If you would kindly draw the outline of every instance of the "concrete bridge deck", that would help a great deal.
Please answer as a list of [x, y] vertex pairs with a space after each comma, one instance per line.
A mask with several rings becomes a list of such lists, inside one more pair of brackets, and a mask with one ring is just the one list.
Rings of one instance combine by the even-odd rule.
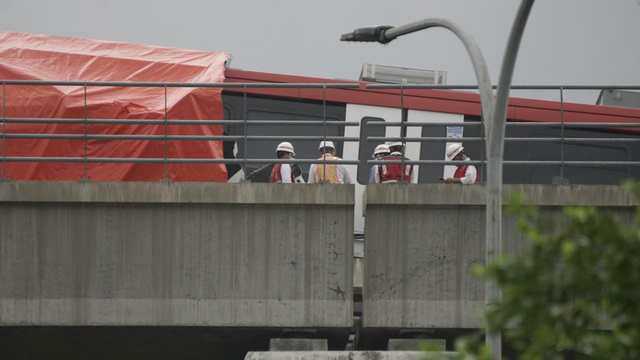
[[[343, 350], [353, 326], [353, 249], [354, 187], [350, 185], [225, 184], [195, 183], [0, 182], [0, 346], [11, 358], [40, 357], [90, 357], [95, 359], [119, 357], [190, 358], [243, 358], [247, 351], [265, 351], [271, 338], [302, 337], [328, 339], [329, 350]], [[417, 185], [369, 185], [365, 195], [366, 227], [362, 286], [363, 296], [361, 326], [357, 340], [360, 349], [385, 350], [389, 338], [437, 336], [448, 340], [449, 351], [455, 337], [481, 326], [479, 314], [484, 298], [484, 284], [468, 273], [474, 265], [484, 263], [484, 216], [485, 186]], [[513, 191], [521, 192], [551, 218], [561, 219], [561, 206], [597, 206], [629, 223], [639, 202], [621, 186], [589, 186], [505, 185], [505, 204]], [[505, 251], [517, 254], [527, 247], [526, 239], [517, 233], [513, 217], [505, 215], [503, 234]]]
[[[82, 343], [82, 333], [91, 334], [86, 340], [89, 348], [96, 345], [94, 338], [120, 332], [157, 345], [175, 338], [216, 338], [210, 334], [217, 329], [230, 341], [240, 335], [257, 343], [259, 337], [278, 337], [284, 332], [311, 329], [319, 336], [330, 339], [330, 347], [344, 348], [353, 323], [352, 284], [354, 187], [349, 185], [339, 186], [322, 185], [305, 187], [279, 184], [145, 183], [0, 182], [0, 331], [6, 341], [35, 339], [34, 330], [55, 339], [61, 333], [75, 334]], [[83, 332], [68, 327], [85, 327]], [[106, 327], [119, 327], [119, 331], [111, 331]]]
[[[438, 185], [368, 185], [365, 194], [366, 211], [362, 328], [359, 345], [366, 349], [383, 349], [387, 338], [421, 335], [447, 339], [450, 346], [455, 337], [483, 326], [480, 312], [484, 303], [484, 282], [470, 273], [474, 266], [485, 263], [485, 208], [486, 186]], [[630, 224], [639, 201], [622, 186], [596, 185], [557, 186], [553, 185], [504, 185], [503, 204], [508, 204], [512, 193], [521, 193], [527, 199], [527, 203], [540, 206], [542, 215], [557, 223], [562, 222], [562, 206], [597, 206], [602, 211], [613, 213], [624, 223]], [[517, 229], [515, 218], [503, 210], [503, 252], [517, 255], [527, 248], [528, 241]]]

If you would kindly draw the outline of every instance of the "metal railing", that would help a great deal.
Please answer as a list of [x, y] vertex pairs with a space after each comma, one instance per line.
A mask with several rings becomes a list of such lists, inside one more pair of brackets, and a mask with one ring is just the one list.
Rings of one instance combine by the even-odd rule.
[[[367, 126], [401, 127], [400, 136], [389, 137], [371, 136], [367, 138], [327, 135], [327, 127], [359, 126], [360, 122], [327, 120], [327, 90], [357, 88], [361, 86], [356, 83], [193, 83], [105, 82], [38, 81], [0, 80], [2, 84], [2, 178], [7, 179], [6, 162], [56, 162], [83, 163], [83, 179], [87, 179], [87, 163], [147, 163], [164, 165], [163, 179], [168, 181], [168, 164], [244, 164], [246, 180], [247, 164], [337, 164], [360, 165], [365, 161], [355, 160], [302, 159], [266, 159], [248, 158], [248, 141], [323, 141], [356, 142], [362, 141], [379, 142], [395, 141], [424, 143], [435, 142], [467, 142], [480, 143], [480, 160], [466, 161], [428, 160], [411, 160], [405, 159], [394, 161], [385, 160], [384, 164], [431, 165], [485, 165], [484, 151], [486, 139], [484, 133], [484, 118], [479, 122], [408, 122], [405, 116], [404, 99], [406, 89], [436, 89], [459, 90], [477, 89], [477, 86], [459, 85], [368, 84], [367, 89], [399, 89], [400, 105], [403, 117], [401, 122], [368, 122]], [[560, 128], [560, 137], [517, 137], [505, 138], [507, 142], [560, 143], [560, 159], [549, 161], [528, 160], [504, 161], [505, 166], [531, 165], [544, 166], [559, 166], [561, 182], [564, 177], [564, 166], [640, 166], [640, 161], [566, 161], [564, 151], [565, 144], [580, 143], [640, 143], [640, 138], [573, 138], [565, 136], [565, 129], [587, 129], [640, 128], [640, 123], [564, 122], [564, 90], [640, 90], [640, 86], [616, 85], [513, 85], [513, 90], [560, 90], [560, 121], [539, 123], [509, 122], [506, 127], [537, 127]], [[75, 119], [45, 118], [8, 118], [6, 108], [7, 86], [25, 86], [75, 86], [83, 88], [84, 103], [83, 110], [84, 117]], [[132, 119], [88, 119], [87, 87], [156, 87], [164, 90], [164, 109], [163, 118], [154, 120]], [[243, 120], [168, 120], [168, 88], [230, 88], [243, 90]], [[248, 120], [247, 91], [253, 88], [265, 88], [322, 89], [322, 120]], [[147, 140], [164, 142], [164, 156], [156, 158], [124, 158], [88, 157], [88, 140]], [[83, 140], [83, 157], [46, 157], [8, 156], [6, 143], [12, 139]], [[242, 141], [244, 157], [231, 159], [209, 158], [169, 158], [168, 141]], [[443, 137], [410, 137], [405, 135], [407, 127], [435, 127], [439, 126], [470, 127], [480, 127], [480, 136], [455, 139]], [[84, 125], [83, 134], [51, 134], [7, 133], [6, 124], [67, 124]], [[323, 135], [296, 136], [248, 135], [248, 127], [259, 125], [282, 126], [323, 126]], [[153, 135], [88, 134], [88, 125], [96, 125], [163, 125], [165, 134]], [[221, 125], [243, 128], [243, 135], [169, 135], [168, 127], [181, 125]], [[371, 165], [382, 164], [381, 160], [369, 160], [365, 162]]]
[[[564, 183], [564, 166], [599, 166], [604, 167], [627, 166], [640, 166], [640, 161], [565, 161], [564, 145], [568, 143], [635, 143], [640, 142], [640, 138], [566, 138], [563, 130], [567, 128], [578, 129], [590, 129], [635, 128], [640, 130], [640, 123], [573, 122], [567, 123], [564, 118], [564, 90], [640, 90], [640, 86], [634, 85], [512, 85], [511, 90], [558, 90], [560, 101], [560, 122], [506, 122], [507, 128], [520, 127], [539, 127], [560, 128], [560, 137], [539, 138], [517, 137], [504, 137], [506, 142], [560, 143], [560, 159], [549, 161], [528, 160], [512, 161], [506, 160], [502, 162], [506, 166], [531, 165], [542, 166], [560, 166], [559, 182]], [[374, 165], [381, 164], [420, 165], [485, 165], [484, 150], [486, 146], [485, 130], [484, 123], [485, 119], [481, 117], [481, 122], [464, 122], [460, 123], [444, 122], [409, 122], [404, 119], [400, 122], [368, 122], [367, 126], [381, 126], [386, 127], [397, 126], [401, 127], [401, 137], [368, 137], [367, 141], [376, 142], [398, 141], [403, 142], [452, 142], [456, 143], [469, 142], [480, 142], [480, 160], [462, 161], [438, 160], [406, 160], [403, 153], [403, 160], [393, 161], [370, 160], [366, 163]], [[407, 127], [436, 127], [438, 126], [463, 127], [481, 127], [481, 137], [446, 138], [432, 137], [405, 137]], [[412, 84], [367, 84], [366, 89], [400, 89], [400, 107], [404, 110], [404, 90], [409, 89], [458, 90], [478, 90], [478, 85], [434, 85]]]
[[[2, 139], [2, 178], [7, 179], [6, 162], [51, 162], [84, 163], [82, 180], [88, 180], [87, 171], [87, 163], [139, 163], [164, 164], [163, 180], [168, 180], [168, 164], [244, 164], [245, 171], [248, 164], [282, 163], [289, 164], [360, 164], [359, 161], [319, 159], [251, 159], [246, 157], [248, 141], [264, 141], [268, 140], [285, 141], [360, 141], [359, 137], [327, 136], [327, 127], [359, 126], [358, 122], [326, 121], [326, 89], [337, 89], [360, 88], [358, 83], [181, 83], [151, 82], [87, 82], [63, 81], [0, 80], [2, 84], [2, 122], [3, 126]], [[7, 85], [24, 86], [82, 86], [84, 94], [84, 119], [35, 118], [9, 118], [6, 114]], [[87, 114], [87, 87], [155, 87], [164, 89], [164, 109], [163, 120], [109, 119], [88, 119]], [[168, 88], [186, 88], [243, 88], [243, 120], [168, 120]], [[269, 88], [322, 89], [323, 121], [290, 120], [247, 120], [247, 90], [252, 88]], [[87, 157], [87, 144], [89, 140], [147, 140], [164, 142], [164, 158], [125, 158]], [[6, 145], [8, 139], [77, 140], [84, 140], [84, 155], [80, 157], [27, 157], [7, 156]], [[243, 141], [245, 158], [237, 159], [187, 158], [168, 158], [168, 141]], [[33, 124], [73, 124], [84, 125], [84, 134], [7, 134], [5, 125], [10, 123]], [[89, 134], [86, 127], [91, 124], [148, 125], [164, 125], [164, 135], [119, 135]], [[169, 135], [168, 128], [172, 125], [213, 125], [242, 126], [244, 131], [242, 136]], [[248, 127], [254, 125], [268, 125], [277, 126], [323, 126], [323, 136], [284, 136], [248, 135]]]

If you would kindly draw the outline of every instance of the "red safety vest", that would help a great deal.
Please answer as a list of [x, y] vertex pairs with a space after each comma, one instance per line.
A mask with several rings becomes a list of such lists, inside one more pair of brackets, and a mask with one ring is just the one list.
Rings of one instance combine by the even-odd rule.
[[[468, 165], [464, 165], [466, 166], [458, 166], [454, 174], [454, 178], [460, 179], [464, 177], [465, 177], [467, 168], [468, 168]], [[477, 167], [476, 168], [476, 178], [474, 182], [475, 185], [478, 182], [479, 178], [479, 173]]]
[[[338, 164], [316, 164], [316, 183], [323, 181], [328, 181], [332, 184], [341, 184], [339, 177], [338, 170]], [[330, 155], [325, 157], [328, 160], [340, 160], [340, 158]], [[317, 160], [324, 160], [324, 157], [322, 157]]]
[[[395, 182], [403, 180], [410, 183], [411, 181], [413, 170], [413, 165], [404, 165], [404, 167], [400, 164], [394, 164], [384, 165], [384, 164], [380, 166], [380, 183], [391, 182]], [[402, 156], [393, 155], [389, 155], [382, 159], [384, 160], [391, 161], [398, 160], [402, 160]], [[405, 158], [406, 161], [410, 159]]]
[[[270, 182], [273, 183], [282, 182], [281, 172], [280, 171], [282, 164], [277, 164], [273, 167], [270, 178]], [[295, 179], [293, 173], [293, 171], [291, 171], [291, 183], [295, 183]]]

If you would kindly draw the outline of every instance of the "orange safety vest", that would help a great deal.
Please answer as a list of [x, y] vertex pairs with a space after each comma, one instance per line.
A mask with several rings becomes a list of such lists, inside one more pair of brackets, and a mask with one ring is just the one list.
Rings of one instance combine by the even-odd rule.
[[[413, 165], [404, 165], [404, 167], [400, 164], [381, 164], [379, 174], [381, 183], [394, 183], [402, 180], [406, 181], [410, 183], [412, 178], [413, 170], [414, 169]], [[398, 160], [402, 160], [402, 156], [394, 155], [388, 155], [382, 159], [391, 161]], [[408, 158], [404, 158], [405, 160], [409, 160]]]
[[[456, 178], [460, 179], [464, 177], [465, 177], [467, 168], [468, 168], [468, 165], [463, 165], [465, 166], [458, 166], [454, 174], [454, 178]], [[474, 183], [475, 184], [478, 182], [479, 178], [479, 173], [477, 167], [473, 166], [476, 168], [476, 177]]]
[[[318, 183], [321, 181], [328, 181], [332, 184], [341, 184], [339, 177], [338, 170], [338, 164], [316, 164], [316, 182]], [[325, 157], [328, 160], [339, 160], [341, 158], [329, 155]], [[317, 160], [324, 160], [325, 156], [322, 157]]]
[[[281, 173], [280, 171], [282, 164], [276, 164], [273, 168], [271, 173], [270, 180], [271, 183], [275, 183], [282, 182]], [[291, 171], [291, 183], [295, 183], [295, 178], [293, 174], [293, 171]]]

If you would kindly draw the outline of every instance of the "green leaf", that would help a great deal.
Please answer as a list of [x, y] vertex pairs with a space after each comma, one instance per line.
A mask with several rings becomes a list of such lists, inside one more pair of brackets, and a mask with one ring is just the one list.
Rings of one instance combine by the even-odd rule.
[[577, 251], [578, 247], [574, 242], [567, 240], [562, 242], [562, 255], [565, 259], [570, 257]]
[[[503, 303], [485, 308], [484, 321], [489, 332], [502, 332], [503, 341], [511, 344], [520, 359], [563, 359], [568, 358], [587, 359], [640, 359], [640, 208], [636, 210], [635, 221], [629, 226], [622, 226], [619, 220], [610, 214], [603, 214], [593, 207], [571, 207], [564, 209], [563, 215], [552, 219], [526, 203], [522, 194], [513, 194], [507, 210], [517, 218], [518, 229], [530, 239], [530, 246], [518, 257], [510, 258], [505, 256], [486, 266], [478, 266], [473, 269], [474, 274], [499, 284], [503, 292]], [[490, 355], [480, 335], [480, 333], [457, 343], [456, 348], [468, 359], [489, 359]], [[640, 198], [640, 184], [629, 182], [624, 185], [636, 196]], [[612, 331], [592, 331], [602, 326], [605, 316]]]

